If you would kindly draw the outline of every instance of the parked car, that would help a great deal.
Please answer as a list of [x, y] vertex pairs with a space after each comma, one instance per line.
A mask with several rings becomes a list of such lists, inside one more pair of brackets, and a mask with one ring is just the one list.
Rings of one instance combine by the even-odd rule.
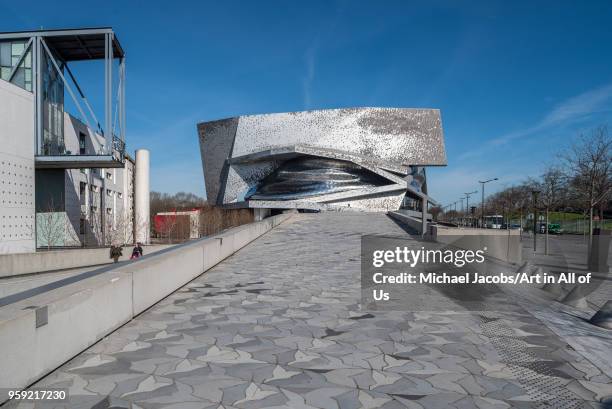
[[501, 229], [510, 229], [512, 230], [516, 229], [520, 229], [520, 225], [515, 223], [508, 225], [505, 223], [503, 223], [501, 227]]
[[[563, 231], [561, 228], [560, 224], [556, 223], [549, 223], [548, 226], [548, 233], [558, 235], [563, 233]], [[545, 234], [546, 232], [546, 224], [544, 223], [540, 223], [539, 228], [539, 233], [541, 234]]]

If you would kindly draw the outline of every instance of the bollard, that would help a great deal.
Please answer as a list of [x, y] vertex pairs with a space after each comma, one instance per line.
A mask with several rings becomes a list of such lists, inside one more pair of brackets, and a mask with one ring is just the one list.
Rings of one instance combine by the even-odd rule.
[[605, 303], [595, 314], [590, 320], [589, 322], [594, 325], [604, 328], [612, 330], [612, 300]]

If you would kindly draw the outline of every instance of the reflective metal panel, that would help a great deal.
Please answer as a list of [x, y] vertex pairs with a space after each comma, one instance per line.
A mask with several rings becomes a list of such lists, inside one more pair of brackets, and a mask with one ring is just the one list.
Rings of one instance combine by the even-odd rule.
[[258, 186], [255, 192], [247, 198], [261, 200], [293, 200], [315, 196], [352, 190], [387, 185], [391, 182], [355, 164], [339, 160], [310, 157], [303, 157], [284, 162], [277, 170], [263, 180]]

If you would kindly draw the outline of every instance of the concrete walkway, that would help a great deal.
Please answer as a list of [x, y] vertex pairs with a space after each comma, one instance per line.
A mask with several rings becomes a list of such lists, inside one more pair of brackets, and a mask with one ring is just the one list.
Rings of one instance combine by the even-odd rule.
[[[324, 213], [300, 215], [263, 236], [40, 381], [35, 387], [69, 388], [70, 402], [56, 405], [61, 407], [204, 408], [473, 408], [603, 408], [612, 405], [612, 380], [534, 317], [526, 308], [507, 298], [502, 312], [360, 312], [360, 236], [365, 233], [404, 233], [392, 220], [381, 214]], [[7, 406], [32, 407], [30, 403]], [[54, 405], [38, 403], [36, 407], [50, 407]]]

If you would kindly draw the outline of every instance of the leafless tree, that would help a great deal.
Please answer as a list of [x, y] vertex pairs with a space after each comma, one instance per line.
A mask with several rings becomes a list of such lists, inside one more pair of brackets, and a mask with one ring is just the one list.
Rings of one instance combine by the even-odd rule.
[[429, 212], [431, 213], [434, 220], [437, 220], [439, 216], [442, 211], [442, 208], [439, 206], [434, 206], [430, 208]]
[[71, 224], [68, 219], [66, 212], [62, 211], [57, 211], [60, 209], [55, 204], [53, 198], [50, 198], [43, 212], [36, 212], [36, 239], [45, 247], [49, 250], [53, 247], [65, 246], [67, 242], [72, 243], [79, 242], [79, 239]]
[[155, 225], [155, 229], [160, 236], [160, 238], [167, 238], [167, 242], [170, 243], [172, 242], [172, 236], [177, 227], [178, 223], [178, 217], [175, 210], [175, 212], [168, 214], [163, 215], [158, 219], [156, 221]]
[[118, 214], [114, 224], [109, 220], [107, 224], [105, 239], [106, 240], [105, 245], [112, 245], [121, 246], [133, 243], [133, 234], [132, 221], [126, 212]]
[[593, 213], [596, 206], [605, 202], [610, 195], [612, 184], [612, 142], [606, 126], [600, 126], [588, 134], [581, 134], [568, 150], [561, 155], [566, 168], [566, 175], [572, 188], [572, 192], [583, 205], [584, 211], [588, 213], [589, 225], [589, 238], [593, 232]]

